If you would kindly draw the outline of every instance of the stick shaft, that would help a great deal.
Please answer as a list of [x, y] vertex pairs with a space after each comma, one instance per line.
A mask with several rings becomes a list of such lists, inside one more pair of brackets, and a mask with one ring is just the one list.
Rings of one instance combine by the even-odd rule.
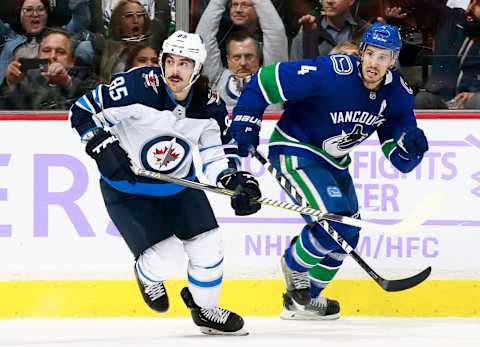
[[[382, 278], [375, 270], [370, 267], [348, 242], [343, 239], [341, 235], [331, 227], [322, 228], [346, 253], [350, 255], [369, 276], [381, 287], [387, 291], [399, 291], [411, 288], [422, 282], [430, 275], [431, 269], [430, 267], [411, 277], [397, 280], [390, 280]], [[275, 178], [282, 188], [287, 191], [290, 195], [295, 197], [302, 206], [308, 206], [307, 202], [304, 198], [289, 181], [289, 180], [271, 165], [267, 159], [256, 150], [252, 150], [251, 153]], [[331, 220], [338, 219], [334, 221], [341, 222], [343, 216], [334, 215], [334, 214], [323, 213], [319, 219]], [[355, 224], [345, 223], [346, 224], [362, 227], [362, 223]], [[347, 220], [349, 222], [358, 221], [355, 219], [351, 218]], [[329, 215], [334, 218], [325, 218], [325, 215]]]

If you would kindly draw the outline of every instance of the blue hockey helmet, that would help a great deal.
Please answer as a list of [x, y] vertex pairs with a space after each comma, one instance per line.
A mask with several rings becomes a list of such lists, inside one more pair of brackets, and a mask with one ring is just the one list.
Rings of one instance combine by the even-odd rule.
[[390, 50], [394, 52], [399, 52], [402, 46], [402, 42], [400, 34], [398, 27], [391, 25], [378, 22], [374, 22], [368, 29], [364, 34], [362, 40], [362, 46], [371, 45], [376, 47]]

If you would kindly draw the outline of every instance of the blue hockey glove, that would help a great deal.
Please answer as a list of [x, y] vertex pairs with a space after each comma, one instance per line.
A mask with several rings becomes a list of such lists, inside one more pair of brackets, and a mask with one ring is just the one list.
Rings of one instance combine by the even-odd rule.
[[415, 127], [416, 128], [406, 128], [399, 131], [395, 134], [395, 140], [397, 144], [406, 154], [409, 159], [420, 159], [423, 155], [429, 148], [427, 139], [423, 131], [419, 128]]
[[127, 180], [131, 183], [135, 183], [136, 177], [130, 168], [131, 162], [127, 154], [121, 147], [118, 140], [114, 135], [107, 131], [100, 129], [90, 141], [86, 145], [86, 153], [95, 160], [101, 174], [108, 179], [113, 180]]
[[232, 136], [236, 140], [238, 147], [238, 154], [242, 157], [248, 157], [250, 149], [256, 149], [259, 144], [259, 135], [261, 124], [261, 120], [259, 116], [252, 114], [255, 112], [250, 112], [249, 108], [244, 106], [238, 106], [233, 110], [232, 123], [230, 127]]
[[254, 200], [261, 197], [258, 181], [250, 174], [244, 171], [238, 171], [236, 172], [228, 172], [220, 176], [218, 180], [224, 188], [235, 191], [235, 195], [231, 196], [231, 205], [234, 210], [236, 215], [243, 216], [255, 213], [261, 208], [261, 204]]

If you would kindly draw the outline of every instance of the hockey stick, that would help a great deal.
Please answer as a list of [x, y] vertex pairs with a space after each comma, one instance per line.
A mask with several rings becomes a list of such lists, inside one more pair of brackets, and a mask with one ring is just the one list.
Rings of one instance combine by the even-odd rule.
[[[415, 211], [415, 212], [396, 224], [390, 225], [382, 225], [365, 221], [357, 220], [357, 224], [350, 223], [352, 218], [340, 216], [343, 219], [349, 223], [342, 223], [363, 228], [372, 229], [390, 234], [396, 234], [405, 233], [416, 229], [423, 224], [423, 222], [439, 208], [442, 197], [440, 193], [435, 192], [431, 194], [425, 199], [422, 202]], [[282, 188], [292, 197], [294, 197], [298, 204], [304, 207], [308, 207], [309, 205], [303, 197], [284, 175], [278, 172], [268, 161], [262, 154], [255, 150], [251, 150], [251, 155], [257, 159], [274, 177]], [[326, 218], [319, 218], [321, 219], [330, 220]], [[332, 221], [341, 222], [338, 220], [334, 220]]]
[[[329, 229], [328, 233], [342, 248], [346, 253], [351, 255], [368, 274], [385, 290], [390, 292], [404, 290], [412, 287], [424, 281], [430, 274], [432, 268], [429, 267], [413, 277], [397, 280], [386, 280], [376, 273], [354, 250], [335, 230]], [[173, 183], [195, 189], [207, 191], [228, 196], [232, 196], [236, 193], [230, 190], [203, 183], [190, 181], [185, 179], [179, 178], [156, 172], [145, 170], [132, 165], [131, 169], [136, 175], [162, 181]], [[324, 213], [318, 210], [310, 208], [262, 197], [256, 201], [264, 205], [281, 208], [299, 213], [313, 216], [321, 219], [333, 221], [349, 225], [357, 226], [357, 223], [351, 225], [349, 220], [360, 221], [355, 219], [328, 213]]]
[[[400, 291], [408, 289], [417, 285], [424, 281], [431, 274], [431, 267], [428, 267], [416, 275], [403, 279], [391, 280], [385, 279], [375, 272], [347, 242], [332, 228], [323, 228], [327, 233], [335, 242], [341, 246], [343, 250], [353, 258], [383, 289], [389, 292]], [[292, 185], [288, 179], [274, 168], [259, 152], [254, 149], [250, 152], [275, 178], [283, 189], [292, 196], [305, 208], [307, 208], [308, 204], [301, 194]], [[324, 218], [318, 217], [318, 221]]]
[[[377, 226], [383, 230], [385, 226], [367, 222], [357, 219], [330, 213], [325, 213], [319, 210], [311, 208], [307, 206], [302, 206], [295, 204], [276, 200], [264, 197], [261, 197], [257, 200], [260, 204], [283, 209], [314, 217], [318, 219], [336, 222], [352, 226], [361, 227], [375, 227]], [[195, 189], [202, 190], [229, 196], [233, 196], [235, 192], [230, 190], [207, 184], [199, 182], [195, 182], [161, 173], [145, 170], [132, 165], [131, 168], [136, 175], [167, 182], [173, 183]]]

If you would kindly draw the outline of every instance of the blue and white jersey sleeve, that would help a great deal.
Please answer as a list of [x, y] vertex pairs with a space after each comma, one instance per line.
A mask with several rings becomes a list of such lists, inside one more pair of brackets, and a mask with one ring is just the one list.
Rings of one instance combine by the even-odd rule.
[[78, 132], [80, 136], [95, 128], [103, 128], [105, 125], [104, 117], [102, 115], [102, 96], [107, 86], [100, 84], [94, 90], [87, 93], [81, 97], [74, 103], [70, 109], [69, 116], [71, 124]]
[[210, 119], [203, 131], [199, 140], [199, 151], [204, 173], [212, 184], [216, 184], [219, 174], [226, 169], [232, 169], [239, 170], [241, 166], [240, 158], [238, 155], [238, 148], [236, 144], [233, 140], [230, 134], [229, 127], [230, 122], [228, 113], [224, 102], [219, 99], [216, 104], [209, 107], [212, 111]]

